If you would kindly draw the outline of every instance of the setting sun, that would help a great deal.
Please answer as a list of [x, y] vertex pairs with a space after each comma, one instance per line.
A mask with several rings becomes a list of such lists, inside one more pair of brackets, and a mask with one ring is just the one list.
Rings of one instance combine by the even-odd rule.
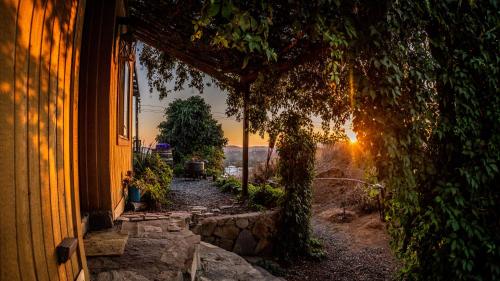
[[355, 133], [353, 132], [351, 132], [347, 134], [348, 138], [351, 144], [352, 143], [357, 143], [357, 138]]

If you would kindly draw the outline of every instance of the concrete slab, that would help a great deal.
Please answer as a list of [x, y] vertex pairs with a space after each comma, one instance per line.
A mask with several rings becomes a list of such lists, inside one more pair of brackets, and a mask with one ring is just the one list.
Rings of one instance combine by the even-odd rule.
[[128, 238], [128, 234], [124, 234], [114, 230], [108, 230], [104, 231], [89, 232], [84, 240], [85, 249], [86, 256], [106, 256], [123, 255]]

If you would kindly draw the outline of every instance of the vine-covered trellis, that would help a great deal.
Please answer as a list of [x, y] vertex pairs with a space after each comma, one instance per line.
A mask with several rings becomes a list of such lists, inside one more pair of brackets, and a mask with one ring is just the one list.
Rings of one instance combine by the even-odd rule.
[[[498, 189], [500, 154], [500, 97], [498, 89], [499, 71], [498, 46], [500, 10], [496, 1], [358, 1], [257, 1], [218, 0], [196, 1], [132, 1], [131, 21], [136, 28], [136, 36], [157, 49], [143, 59], [148, 67], [152, 87], [165, 91], [162, 79], [170, 77], [178, 60], [190, 66], [184, 69], [184, 81], [191, 77], [191, 85], [202, 87], [201, 71], [216, 79], [221, 86], [229, 88], [228, 113], [239, 116], [244, 108], [245, 124], [250, 131], [286, 131], [291, 116], [300, 115], [302, 128], [283, 136], [282, 152], [294, 134], [309, 126], [308, 118], [314, 114], [323, 118], [325, 130], [332, 125], [334, 130], [350, 113], [360, 141], [374, 156], [379, 179], [384, 181], [391, 197], [387, 219], [390, 223], [394, 248], [405, 262], [401, 275], [410, 280], [492, 280], [500, 278], [500, 193]], [[307, 197], [308, 183], [295, 184], [290, 179], [288, 193]], [[292, 215], [302, 215], [297, 221], [307, 220], [308, 212], [297, 211]], [[299, 239], [302, 246], [307, 236], [296, 234], [288, 238]], [[161, 53], [168, 54], [155, 62], [152, 58]], [[284, 216], [292, 214], [285, 203]], [[298, 186], [305, 189], [296, 194]]]

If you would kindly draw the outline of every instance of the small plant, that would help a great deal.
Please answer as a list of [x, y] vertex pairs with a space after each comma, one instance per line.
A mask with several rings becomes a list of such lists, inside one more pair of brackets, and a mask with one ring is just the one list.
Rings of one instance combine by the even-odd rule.
[[226, 178], [222, 178], [216, 181], [216, 184], [222, 192], [238, 194], [241, 193], [241, 182], [236, 178], [231, 176]]
[[249, 185], [249, 196], [250, 204], [257, 206], [262, 206], [268, 208], [273, 208], [279, 206], [284, 195], [284, 191], [282, 188], [278, 187], [275, 188], [268, 184], [262, 184], [260, 185]]
[[130, 181], [130, 185], [140, 189], [144, 192], [144, 200], [151, 204], [148, 204], [157, 208], [168, 203], [168, 195], [170, 186], [173, 176], [173, 172], [170, 166], [166, 163], [156, 154], [149, 152], [144, 153], [139, 153], [134, 155], [134, 178]]
[[285, 270], [279, 266], [280, 265], [272, 261], [265, 259], [261, 259], [263, 260], [259, 260], [256, 264], [261, 267], [275, 276], [285, 276]]
[[[284, 190], [280, 187], [273, 187], [268, 184], [262, 184], [258, 185], [254, 184], [249, 184], [248, 190], [249, 194], [249, 205], [254, 208], [259, 210], [263, 210], [267, 208], [272, 208], [276, 207], [280, 205], [284, 194]], [[216, 181], [216, 186], [223, 192], [236, 194], [240, 196], [241, 194], [241, 182], [237, 178], [233, 177], [228, 177], [226, 178], [221, 178]]]
[[319, 239], [315, 238], [310, 238], [309, 243], [309, 257], [316, 260], [320, 260], [325, 258], [326, 256], [326, 254], [323, 249], [323, 245], [321, 241]]

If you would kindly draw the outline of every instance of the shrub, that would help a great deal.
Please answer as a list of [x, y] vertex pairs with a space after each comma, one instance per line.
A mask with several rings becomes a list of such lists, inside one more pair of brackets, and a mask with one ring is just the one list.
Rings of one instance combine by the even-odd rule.
[[[249, 205], [257, 209], [273, 208], [279, 206], [284, 195], [284, 190], [279, 187], [273, 187], [268, 184], [254, 185], [256, 184], [249, 184], [248, 188], [249, 194]], [[231, 193], [241, 195], [241, 182], [237, 178], [233, 177], [226, 178], [221, 178], [216, 181], [216, 184], [222, 192]]]
[[222, 192], [226, 192], [230, 193], [239, 194], [241, 191], [241, 182], [236, 178], [231, 176], [226, 178], [222, 178], [216, 181], [216, 184]]
[[279, 206], [284, 195], [284, 191], [282, 188], [278, 187], [275, 188], [267, 184], [261, 185], [249, 185], [249, 199], [251, 204], [257, 206], [262, 206], [268, 208], [273, 208]]
[[150, 206], [156, 206], [159, 204], [168, 204], [168, 194], [173, 176], [173, 172], [170, 166], [166, 163], [156, 154], [149, 153], [140, 153], [134, 155], [134, 178], [131, 182], [132, 185], [144, 191], [144, 201], [150, 203]]
[[179, 163], [177, 164], [175, 164], [173, 170], [173, 174], [178, 177], [183, 176], [184, 172], [184, 169], [183, 164]]

